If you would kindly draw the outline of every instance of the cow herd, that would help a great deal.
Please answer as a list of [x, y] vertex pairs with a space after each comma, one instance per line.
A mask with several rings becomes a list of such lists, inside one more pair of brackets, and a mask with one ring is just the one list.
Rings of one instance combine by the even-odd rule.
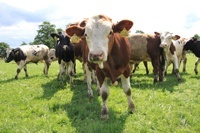
[[128, 110], [131, 114], [134, 110], [135, 106], [133, 102], [131, 94], [130, 77], [134, 69], [133, 67], [135, 64], [135, 68], [141, 61], [145, 63], [148, 73], [147, 62], [151, 62], [153, 69], [153, 75], [154, 73], [153, 82], [154, 84], [159, 81], [163, 81], [167, 73], [167, 69], [170, 64], [173, 63], [173, 72], [177, 78], [178, 81], [181, 81], [181, 77], [179, 73], [179, 68], [180, 64], [183, 59], [186, 61], [186, 51], [191, 50], [198, 58], [195, 64], [195, 73], [198, 74], [197, 67], [200, 61], [200, 42], [194, 38], [188, 40], [180, 37], [179, 35], [174, 35], [169, 32], [158, 33], [160, 32], [154, 32], [154, 34], [139, 34], [127, 35], [133, 25], [133, 21], [127, 19], [121, 20], [116, 23], [112, 22], [112, 19], [104, 15], [97, 15], [90, 18], [84, 19], [82, 21], [69, 25], [64, 32], [56, 33], [52, 33], [50, 37], [58, 39], [55, 49], [50, 49], [46, 46], [42, 44], [40, 45], [29, 45], [21, 46], [18, 48], [6, 50], [7, 56], [5, 60], [7, 62], [14, 60], [18, 66], [17, 73], [14, 79], [18, 79], [18, 75], [23, 67], [27, 77], [28, 75], [26, 64], [32, 62], [36, 63], [42, 59], [44, 63], [44, 74], [47, 75], [50, 63], [56, 60], [58, 61], [59, 67], [58, 79], [61, 80], [63, 75], [69, 75], [70, 79], [69, 83], [73, 85], [73, 78], [76, 72], [76, 60], [82, 61], [82, 67], [87, 85], [89, 98], [93, 98], [93, 91], [91, 87], [92, 81], [96, 81], [98, 94], [101, 96], [103, 104], [102, 103], [101, 118], [104, 119], [108, 119], [109, 115], [108, 114], [107, 100], [109, 96], [109, 88], [107, 83], [108, 79], [113, 84], [120, 79], [123, 91], [127, 98]]

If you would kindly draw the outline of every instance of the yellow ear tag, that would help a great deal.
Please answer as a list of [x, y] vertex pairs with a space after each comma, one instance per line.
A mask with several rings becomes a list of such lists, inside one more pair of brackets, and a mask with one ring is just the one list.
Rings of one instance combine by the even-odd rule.
[[71, 38], [70, 41], [73, 43], [79, 43], [80, 39], [75, 33]]
[[57, 40], [57, 38], [58, 37], [54, 36], [54, 39]]
[[125, 28], [120, 32], [120, 36], [124, 37], [129, 35], [129, 33]]

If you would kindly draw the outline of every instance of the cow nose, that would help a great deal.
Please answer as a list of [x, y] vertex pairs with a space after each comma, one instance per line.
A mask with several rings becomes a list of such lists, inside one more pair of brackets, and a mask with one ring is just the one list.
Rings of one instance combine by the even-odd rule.
[[159, 46], [163, 48], [167, 47], [167, 44], [162, 44]]
[[95, 52], [90, 52], [89, 56], [89, 60], [92, 62], [98, 61], [102, 61], [103, 59], [103, 52], [97, 52], [99, 53]]

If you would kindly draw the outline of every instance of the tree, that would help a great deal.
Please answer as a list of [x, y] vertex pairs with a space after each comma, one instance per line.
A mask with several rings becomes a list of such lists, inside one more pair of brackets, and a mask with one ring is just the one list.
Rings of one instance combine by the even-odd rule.
[[136, 33], [144, 34], [142, 33], [145, 33], [141, 30], [136, 30], [135, 34]]
[[200, 40], [200, 35], [196, 34], [195, 33], [194, 38], [197, 38], [197, 40]]
[[4, 59], [6, 56], [6, 48], [7, 48], [11, 47], [6, 43], [4, 42], [0, 42], [0, 57], [1, 55]]
[[22, 41], [21, 47], [23, 45], [27, 45], [27, 43], [23, 42]]
[[29, 44], [44, 44], [48, 46], [50, 48], [54, 48], [55, 44], [55, 40], [51, 37], [50, 36], [51, 33], [55, 33], [56, 32], [55, 27], [56, 27], [55, 25], [50, 23], [50, 22], [45, 21], [40, 25], [39, 26], [39, 30], [37, 30], [38, 33], [34, 39], [34, 42]]

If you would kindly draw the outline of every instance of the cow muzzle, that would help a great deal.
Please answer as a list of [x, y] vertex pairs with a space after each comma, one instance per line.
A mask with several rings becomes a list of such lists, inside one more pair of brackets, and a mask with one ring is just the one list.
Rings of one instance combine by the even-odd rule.
[[167, 44], [160, 44], [161, 49], [162, 48], [166, 48], [167, 46]]
[[92, 63], [104, 61], [104, 56], [103, 52], [90, 52], [89, 54], [89, 58], [88, 58], [90, 62], [94, 62]]

